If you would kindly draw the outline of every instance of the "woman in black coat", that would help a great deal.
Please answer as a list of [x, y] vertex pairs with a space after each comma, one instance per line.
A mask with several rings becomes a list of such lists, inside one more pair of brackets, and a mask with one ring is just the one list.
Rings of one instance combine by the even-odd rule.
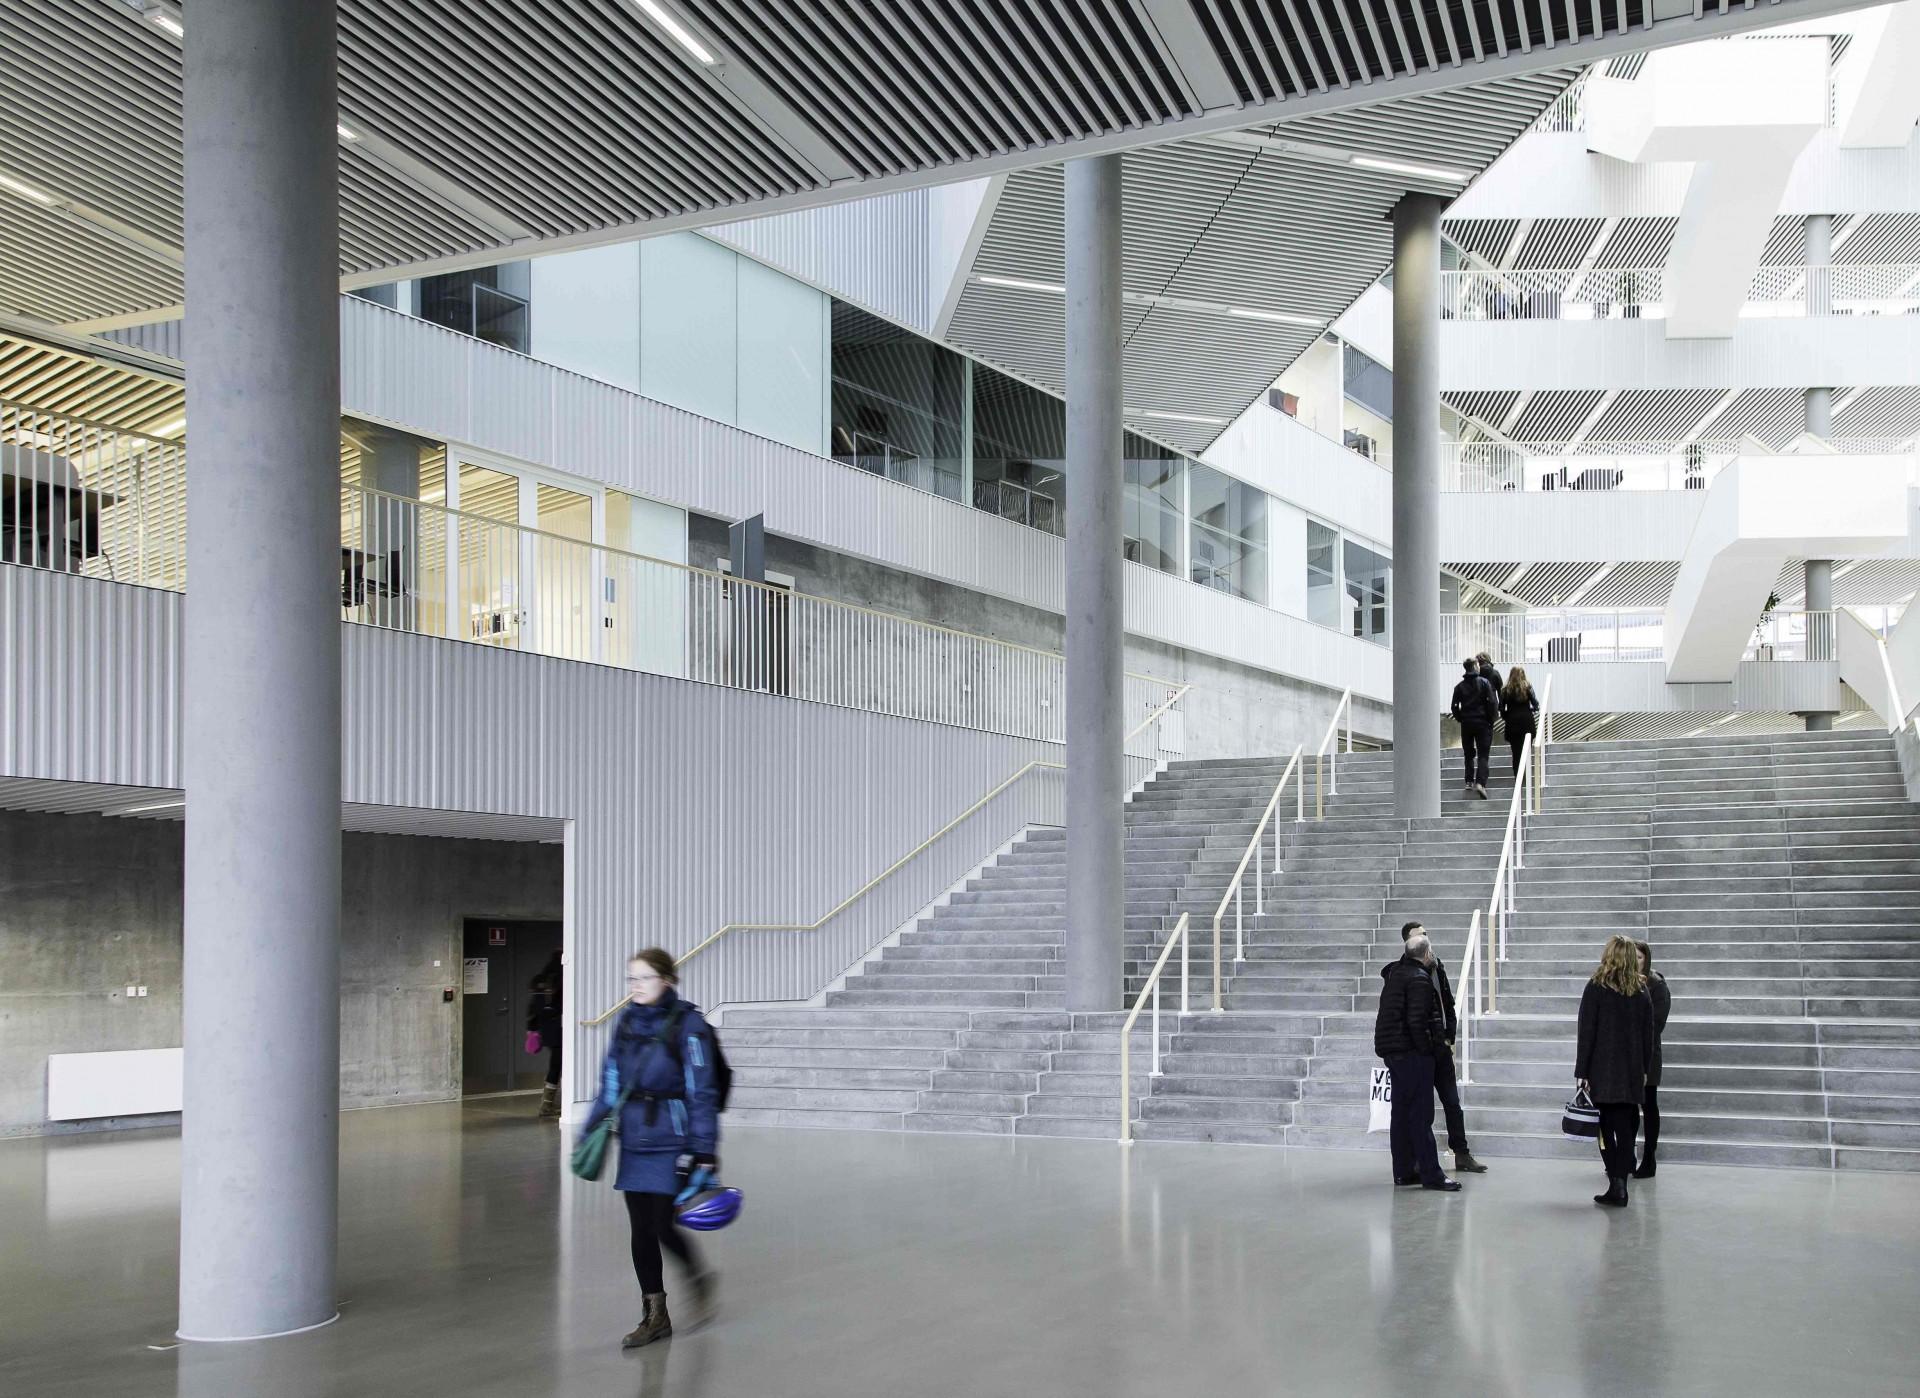
[[1655, 1023], [1654, 1052], [1642, 1109], [1644, 1147], [1632, 1176], [1640, 1179], [1653, 1178], [1656, 1173], [1656, 1149], [1660, 1127], [1660, 1119], [1657, 1093], [1662, 1071], [1662, 1038], [1671, 1010], [1671, 993], [1662, 975], [1652, 969], [1650, 944], [1639, 940], [1636, 945], [1640, 955], [1642, 970], [1654, 1009]]
[[1521, 751], [1527, 737], [1535, 734], [1539, 702], [1522, 666], [1514, 666], [1510, 670], [1506, 684], [1499, 690], [1499, 703], [1504, 736], [1509, 746], [1513, 770], [1517, 782], [1520, 774]]
[[1609, 1190], [1595, 1197], [1595, 1203], [1624, 1207], [1628, 1202], [1626, 1181], [1634, 1169], [1634, 1145], [1648, 1077], [1653, 1068], [1656, 1038], [1654, 1011], [1635, 942], [1616, 935], [1608, 940], [1599, 966], [1584, 991], [1579, 1010], [1575, 1073], [1579, 1086], [1587, 1090], [1599, 1111], [1601, 1152], [1609, 1180]]

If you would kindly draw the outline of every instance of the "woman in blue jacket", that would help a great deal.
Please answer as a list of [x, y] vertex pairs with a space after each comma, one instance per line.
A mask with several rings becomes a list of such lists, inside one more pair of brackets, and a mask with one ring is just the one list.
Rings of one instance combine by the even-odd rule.
[[629, 958], [627, 985], [631, 1000], [618, 1018], [603, 1064], [600, 1091], [583, 1129], [590, 1131], [627, 1094], [617, 1126], [621, 1156], [614, 1187], [623, 1193], [630, 1219], [632, 1260], [643, 1295], [643, 1318], [623, 1339], [623, 1349], [645, 1345], [672, 1335], [664, 1288], [661, 1247], [673, 1253], [687, 1272], [697, 1321], [708, 1317], [714, 1302], [717, 1279], [676, 1223], [674, 1200], [691, 1172], [703, 1169], [717, 1175], [717, 1104], [711, 1032], [696, 1006], [678, 996], [675, 961], [667, 951], [650, 947]]

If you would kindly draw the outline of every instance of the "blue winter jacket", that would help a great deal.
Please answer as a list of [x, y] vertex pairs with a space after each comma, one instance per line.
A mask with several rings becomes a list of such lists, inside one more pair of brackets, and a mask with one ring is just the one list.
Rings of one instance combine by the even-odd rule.
[[[612, 1108], [625, 1085], [633, 1084], [618, 1124], [621, 1160], [614, 1187], [622, 1191], [672, 1194], [680, 1187], [674, 1165], [681, 1154], [714, 1155], [718, 1144], [717, 1101], [710, 1030], [698, 1008], [669, 988], [658, 1002], [649, 1006], [629, 1005], [620, 1015], [603, 1062], [600, 1091], [583, 1128], [590, 1131]], [[678, 1055], [657, 1037], [675, 1008], [682, 1010], [677, 1028]]]

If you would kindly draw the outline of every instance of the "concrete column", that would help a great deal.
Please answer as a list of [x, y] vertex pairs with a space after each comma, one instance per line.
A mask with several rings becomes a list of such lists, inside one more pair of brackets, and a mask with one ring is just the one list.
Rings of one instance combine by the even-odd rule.
[[1832, 437], [1832, 389], [1825, 387], [1810, 387], [1805, 390], [1805, 433], [1824, 439]]
[[[1808, 612], [1831, 612], [1833, 608], [1832, 560], [1808, 560], [1805, 565], [1805, 607]], [[1831, 619], [1808, 617], [1808, 639], [1810, 655], [1817, 658], [1836, 659], [1835, 647], [1836, 639]], [[1806, 731], [1827, 731], [1832, 729], [1836, 712], [1808, 711], [1804, 716]]]
[[338, 1156], [340, 801], [339, 385], [335, 6], [299, 0], [195, 0], [186, 25], [184, 101], [187, 404], [189, 420], [188, 563], [182, 720], [186, 770], [184, 1009], [185, 1074], [179, 1299], [182, 1338], [251, 1339], [317, 1326], [334, 1318]]
[[1066, 164], [1066, 627], [1067, 847], [1066, 1001], [1069, 1011], [1111, 1011], [1122, 1006], [1125, 933], [1124, 874], [1124, 705], [1122, 376], [1121, 359], [1121, 157], [1113, 154], [1073, 160]]
[[1832, 257], [1832, 217], [1828, 215], [1807, 215], [1804, 224], [1806, 254], [1805, 261], [1810, 270], [1807, 280], [1808, 315], [1828, 315], [1831, 310], [1831, 280], [1825, 269], [1830, 268]]
[[[1832, 264], [1832, 218], [1827, 215], [1808, 215], [1805, 221], [1808, 309], [1809, 316], [1830, 314], [1832, 285], [1823, 270]], [[1808, 560], [1805, 566], [1805, 607], [1808, 612], [1832, 610], [1832, 562], [1828, 560]], [[1805, 389], [1805, 432], [1823, 439], [1832, 437], [1832, 387], [1822, 386]], [[1835, 637], [1830, 623], [1823, 625], [1810, 618], [1808, 632], [1810, 651], [1816, 654], [1824, 647], [1825, 657], [1832, 659]], [[1809, 712], [1803, 715], [1807, 731], [1831, 731], [1836, 714], [1832, 712]]]
[[1440, 815], [1440, 662], [1439, 645], [1440, 562], [1438, 521], [1439, 449], [1439, 225], [1443, 201], [1435, 195], [1408, 194], [1394, 208], [1393, 384], [1394, 448], [1392, 491], [1393, 610], [1392, 621], [1395, 815], [1401, 818], [1432, 818]]

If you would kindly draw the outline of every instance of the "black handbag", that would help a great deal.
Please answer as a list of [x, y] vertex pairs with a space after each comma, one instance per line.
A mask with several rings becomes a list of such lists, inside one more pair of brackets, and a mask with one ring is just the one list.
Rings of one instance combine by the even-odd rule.
[[1570, 1136], [1589, 1139], [1597, 1138], [1600, 1132], [1600, 1115], [1586, 1088], [1577, 1089], [1575, 1096], [1565, 1105], [1561, 1126], [1563, 1133]]

